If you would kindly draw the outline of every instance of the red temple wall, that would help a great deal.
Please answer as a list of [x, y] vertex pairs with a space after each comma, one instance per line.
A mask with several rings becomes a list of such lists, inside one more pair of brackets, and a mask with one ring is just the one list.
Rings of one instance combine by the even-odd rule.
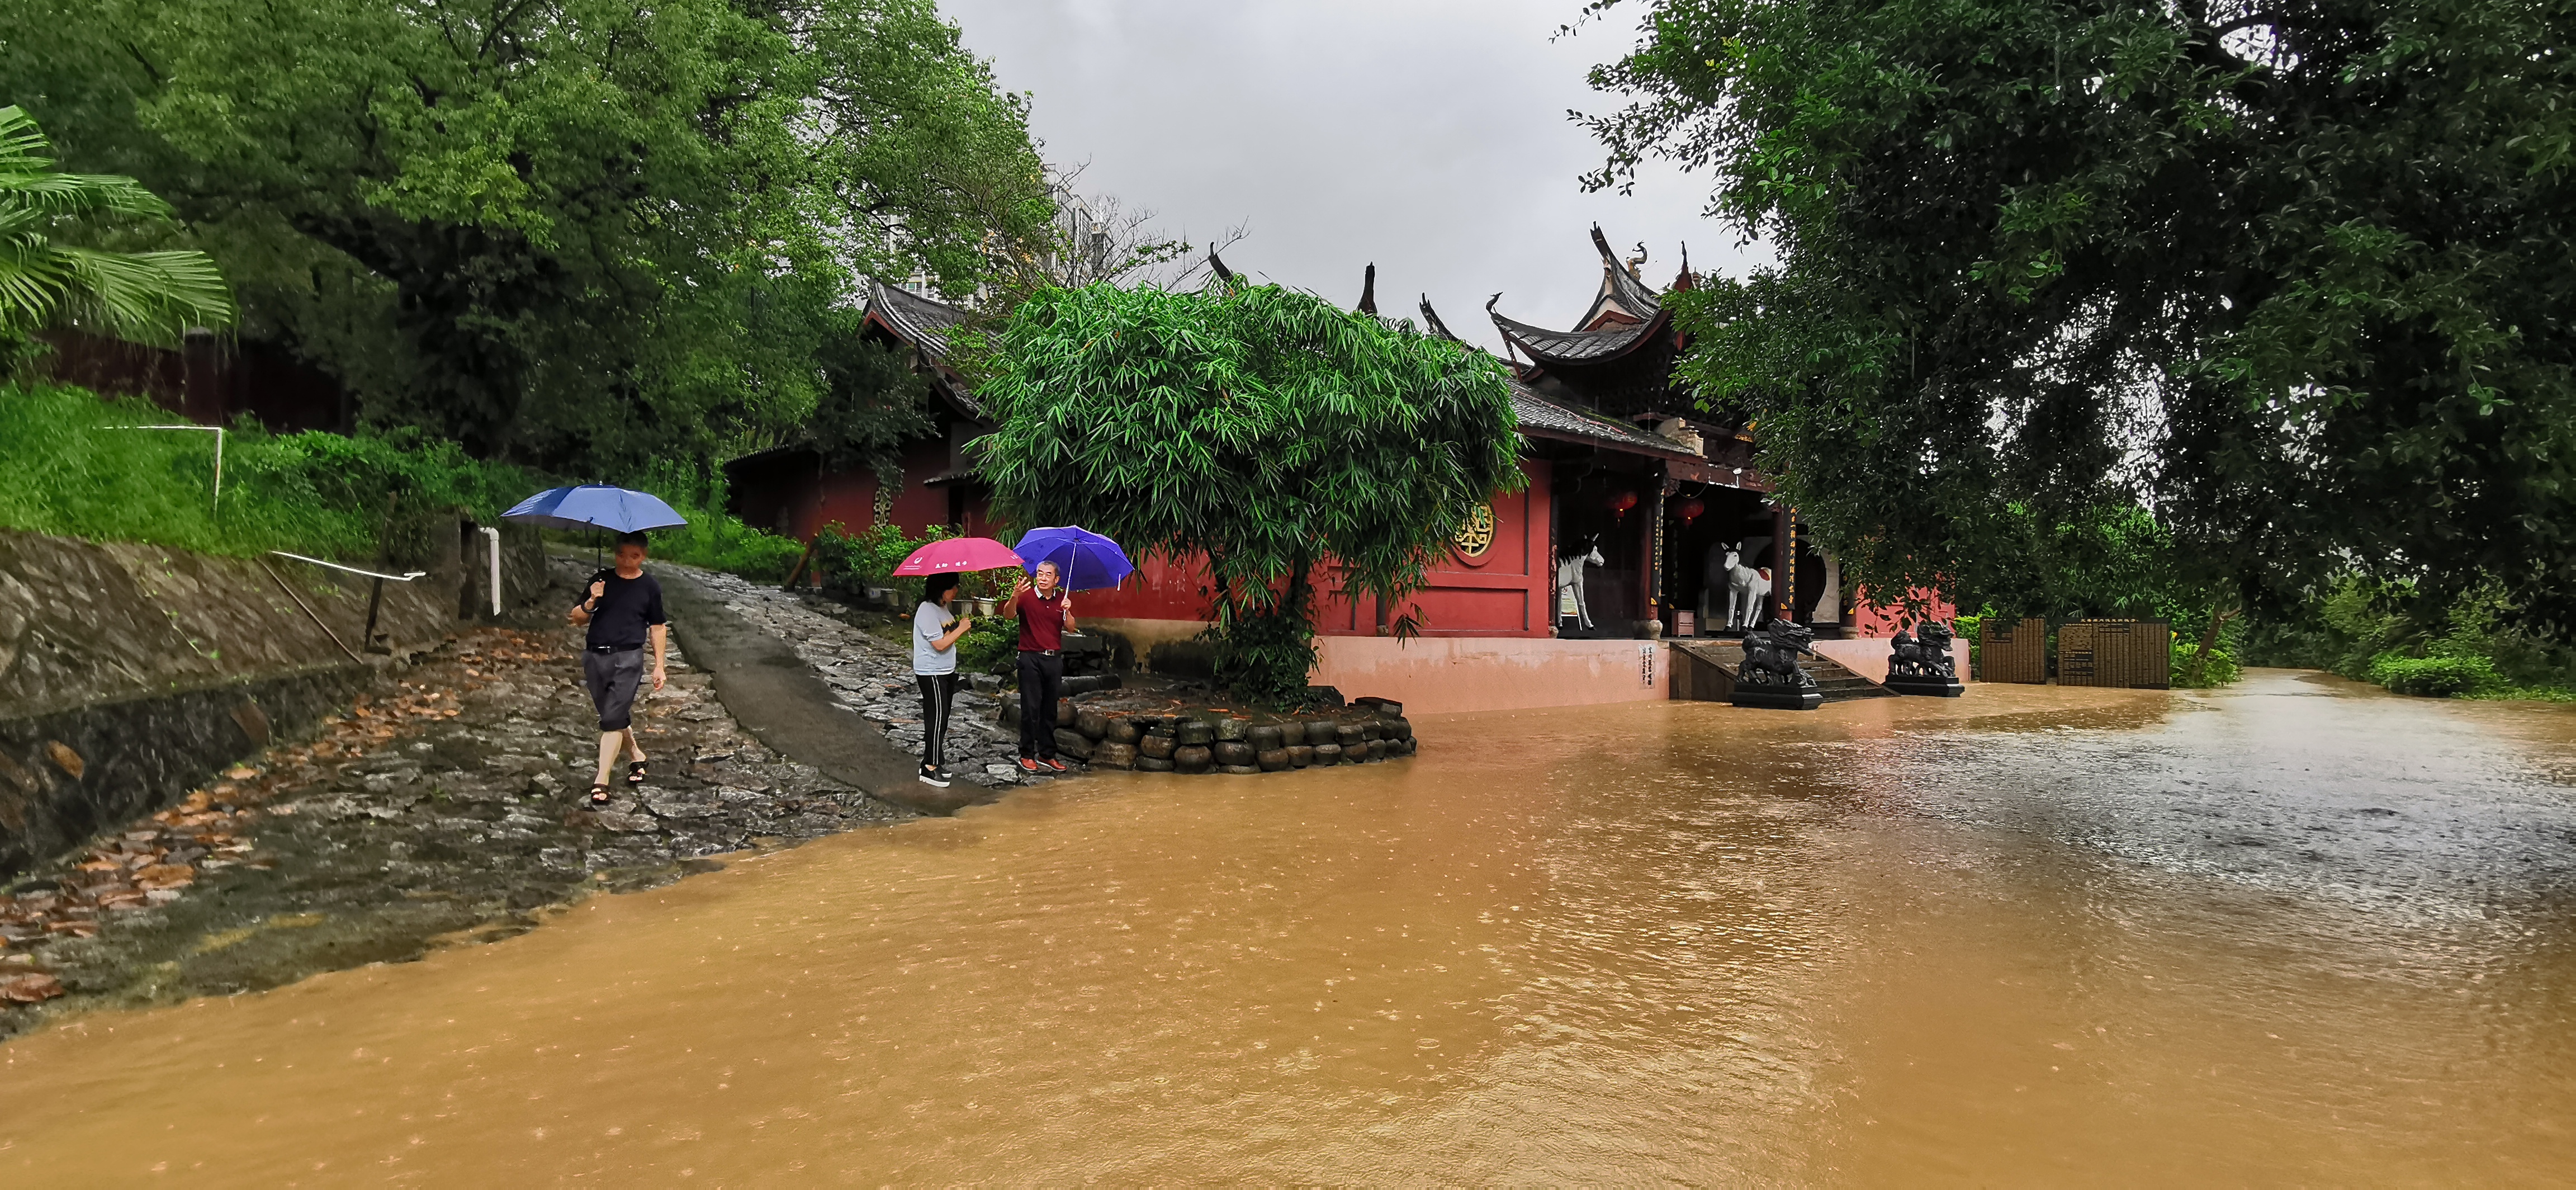
[[[1470, 559], [1452, 548], [1427, 571], [1430, 586], [1390, 612], [1389, 621], [1410, 611], [1422, 616], [1424, 636], [1548, 636], [1550, 627], [1547, 605], [1552, 577], [1548, 559], [1548, 463], [1532, 460], [1522, 465], [1531, 482], [1526, 491], [1494, 497], [1495, 538], [1483, 555]], [[1119, 588], [1083, 592], [1077, 599], [1078, 617], [1108, 622], [1133, 636], [1167, 639], [1194, 634], [1207, 620], [1211, 586], [1203, 563], [1195, 557], [1180, 561], [1149, 556]], [[1374, 636], [1378, 632], [1375, 600], [1345, 590], [1330, 567], [1319, 568], [1316, 618], [1319, 634], [1327, 636]]]

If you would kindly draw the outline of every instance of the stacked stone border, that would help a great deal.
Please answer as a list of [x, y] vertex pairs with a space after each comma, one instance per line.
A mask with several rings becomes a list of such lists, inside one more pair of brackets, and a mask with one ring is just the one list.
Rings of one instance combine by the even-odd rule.
[[1192, 775], [1210, 773], [1245, 775], [1378, 762], [1413, 755], [1417, 746], [1411, 723], [1397, 710], [1384, 705], [1356, 705], [1341, 711], [1266, 721], [1214, 710], [1137, 713], [1085, 704], [1088, 696], [1075, 696], [1061, 705], [1055, 739], [1059, 753], [1099, 768]]

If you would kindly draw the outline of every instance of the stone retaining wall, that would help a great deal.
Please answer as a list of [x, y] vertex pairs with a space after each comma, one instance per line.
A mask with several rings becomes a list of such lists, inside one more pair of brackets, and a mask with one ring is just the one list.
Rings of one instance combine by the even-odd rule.
[[[362, 641], [369, 592], [365, 580], [282, 559], [219, 558], [135, 543], [101, 543], [0, 529], [0, 880], [77, 842], [96, 829], [158, 808], [224, 764], [255, 751], [272, 733], [292, 733], [372, 680]], [[377, 625], [398, 655], [436, 646], [455, 622], [460, 575], [387, 585]]]

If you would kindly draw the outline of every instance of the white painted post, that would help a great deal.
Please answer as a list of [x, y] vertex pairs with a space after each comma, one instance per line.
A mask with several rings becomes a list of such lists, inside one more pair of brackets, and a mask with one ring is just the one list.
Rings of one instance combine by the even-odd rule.
[[492, 614], [497, 618], [502, 612], [501, 582], [502, 564], [502, 550], [500, 533], [496, 527], [485, 526], [480, 529], [486, 537], [489, 550], [489, 571]]

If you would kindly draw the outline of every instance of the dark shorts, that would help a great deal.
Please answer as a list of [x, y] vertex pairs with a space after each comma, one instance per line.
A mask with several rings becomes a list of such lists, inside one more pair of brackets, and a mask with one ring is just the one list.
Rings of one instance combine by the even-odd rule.
[[631, 709], [643, 676], [643, 649], [638, 648], [609, 653], [590, 651], [584, 653], [584, 673], [585, 685], [598, 711], [601, 732], [621, 731], [631, 727]]

